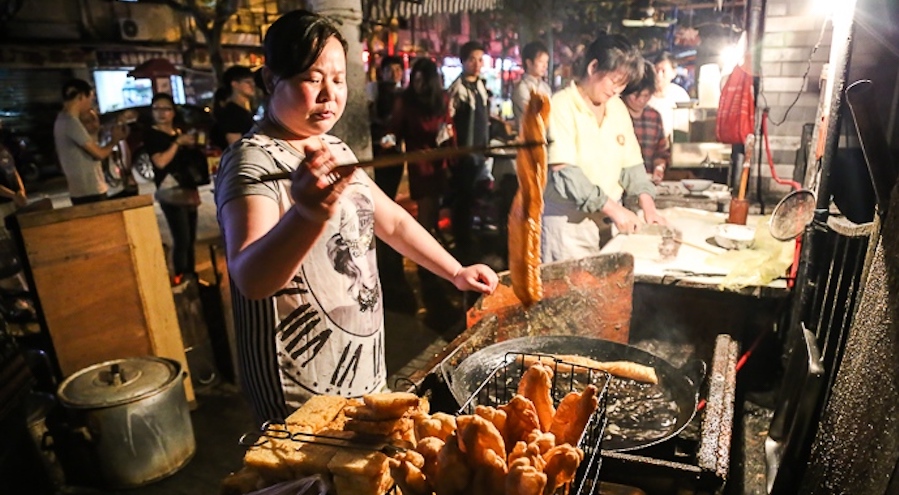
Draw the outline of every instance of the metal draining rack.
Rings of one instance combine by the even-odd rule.
[[[593,413],[577,446],[584,451],[584,459],[581,463],[570,487],[563,486],[558,492],[576,495],[591,495],[597,493],[599,486],[598,476],[601,465],[601,451],[600,446],[607,424],[606,414],[608,391],[611,375],[604,371],[565,361],[548,354],[523,353],[507,353],[502,363],[494,369],[461,407],[457,414],[473,414],[477,405],[491,406],[495,407],[508,403],[517,392],[518,384],[527,367],[524,363],[533,360],[539,360],[553,369],[552,388],[552,397],[555,407],[569,392],[581,392],[589,385],[594,385],[598,390],[598,409]]]

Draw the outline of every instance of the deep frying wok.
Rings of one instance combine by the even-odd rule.
[[[654,368],[659,379],[659,387],[669,394],[677,406],[676,420],[662,436],[647,440],[631,439],[617,439],[603,441],[602,449],[612,451],[628,451],[642,448],[659,443],[679,434],[691,421],[696,411],[699,392],[699,383],[705,372],[705,364],[698,360],[683,367],[689,371],[676,368],[663,359],[635,347],[604,340],[575,336],[536,336],[513,339],[491,345],[474,353],[464,360],[454,369],[449,369],[449,365],[443,365],[441,371],[454,397],[459,404],[463,404],[496,367],[504,363],[507,353],[528,352],[547,354],[574,354],[601,361],[630,361]],[[616,397],[609,396],[609,407],[613,406]]]

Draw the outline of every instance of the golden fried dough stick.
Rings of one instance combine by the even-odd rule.
[[[372,394],[363,396],[363,401],[372,411],[375,417],[370,419],[384,419],[399,418],[410,412],[410,409],[419,408],[421,404],[420,398],[414,394],[403,392],[386,393]]]
[[[444,440],[457,429],[456,417],[445,413],[439,412],[423,418],[416,422],[415,428],[416,430],[416,436],[418,440],[429,437],[435,437]]]
[[[546,462],[545,461],[536,443],[528,444],[522,441],[516,443],[512,451],[508,457],[508,463],[511,465],[514,461],[522,458],[527,459],[530,465],[534,466],[537,470],[542,472]]]
[[[546,464],[543,470],[547,477],[547,483],[544,490],[544,495],[551,495],[557,489],[563,485],[573,480],[580,462],[583,460],[584,454],[582,450],[568,444],[564,444],[552,448],[545,455]]]
[[[544,433],[542,432],[534,431],[527,437],[527,445],[535,444],[542,456],[555,446],[555,435],[549,432]]]
[[[488,463],[487,451],[493,451],[502,459],[506,459],[506,448],[501,434],[491,422],[482,417],[474,415],[464,415],[457,418],[458,429],[456,433],[459,443],[460,450],[467,455],[469,466],[474,467]]]
[[[421,470],[409,461],[397,458],[393,458],[388,461],[391,475],[404,495],[431,495],[433,489]]]
[[[432,480],[436,479],[437,467],[437,462],[439,453],[444,446],[445,442],[435,437],[428,437],[420,440],[416,447],[416,451],[422,455],[424,463],[421,468],[427,479]]]
[[[577,445],[591,416],[596,410],[598,406],[597,388],[593,385],[588,385],[582,393],[570,392],[560,403],[550,429],[555,436],[557,445],[566,444]]]
[[[448,438],[438,454],[436,468],[434,477],[428,476],[428,480],[430,481],[436,495],[463,495],[470,484],[472,472],[466,462],[465,456],[458,447],[458,442],[455,433]]]
[[[487,450],[485,456],[485,462],[475,467],[471,490],[471,495],[495,495],[504,492],[505,482],[508,471],[506,461],[502,458],[493,450]]]
[[[598,369],[618,377],[625,378],[647,383],[658,384],[658,378],[654,368],[629,361],[612,361],[604,362],[577,355],[529,356],[524,356],[523,365],[530,366],[539,362],[552,366],[556,358],[566,362],[557,364],[557,371],[576,372],[584,372],[583,367]]]
[[[519,189],[514,196],[508,218],[508,235],[509,269],[513,292],[526,308],[543,298],[543,288],[540,276],[541,250],[541,222],[544,206],[543,195],[548,176],[547,151],[546,147],[531,147],[519,149],[516,161],[516,169],[519,182]],[[548,96],[532,92],[529,103],[522,120],[522,137],[529,142],[546,141],[546,125],[549,117],[550,105]]]
[[[526,458],[519,458],[509,464],[509,470],[505,485],[505,495],[542,495],[544,489],[547,483],[547,476],[532,466]]]
[[[494,424],[494,425],[501,434],[504,434],[506,428],[507,418],[506,412],[490,406],[478,405],[475,409],[475,414],[484,418]],[[506,443],[507,448],[510,444]],[[506,441],[505,435],[503,440]]]
[[[527,436],[535,429],[539,430],[540,426],[539,419],[535,408],[533,402],[521,395],[515,395],[508,404],[500,406],[499,409],[505,412],[507,416],[506,427],[504,438],[506,443],[512,445],[516,442],[526,440]]]
[[[530,366],[521,378],[518,388],[517,393],[529,399],[533,402],[539,421],[541,430],[545,432],[549,430],[555,411],[552,398],[552,378],[553,374],[552,369],[540,363],[536,363]]]

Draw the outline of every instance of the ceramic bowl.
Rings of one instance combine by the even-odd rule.
[[[713,180],[701,179],[684,179],[680,182],[688,192],[692,194],[701,192],[706,190],[710,188],[713,183]]]
[[[727,249],[745,249],[751,247],[753,243],[755,234],[755,229],[747,226],[734,224],[721,224],[716,229],[714,237],[716,243],[721,247]]]

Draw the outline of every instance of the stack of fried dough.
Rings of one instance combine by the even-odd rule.
[[[393,478],[404,495],[473,495],[486,494],[549,495],[573,480],[584,453],[577,445],[590,418],[598,406],[597,388],[591,385],[581,393],[571,392],[560,401],[558,409],[554,407],[552,397],[552,369],[538,362],[531,366],[522,377],[516,395],[506,404],[496,407],[478,405],[474,414],[455,417],[441,413],[432,415],[422,412],[412,414],[416,436],[417,447],[388,460]]]
[[[274,430],[287,430],[295,439],[277,438],[267,435],[259,445],[248,448],[244,458],[244,468],[223,480],[222,495],[235,495],[247,493],[281,482],[320,474],[332,483],[337,495],[381,495],[391,489],[394,483],[390,476],[387,455],[377,451],[323,444],[352,444],[357,436],[370,438],[372,434],[387,441],[415,442],[413,415],[427,414],[429,409],[428,401],[409,393],[384,393],[364,396],[361,401],[334,396],[315,396],[287,418],[284,425],[273,426]],[[313,434],[318,437],[308,437],[300,434]],[[281,432],[271,432],[276,436]]]

